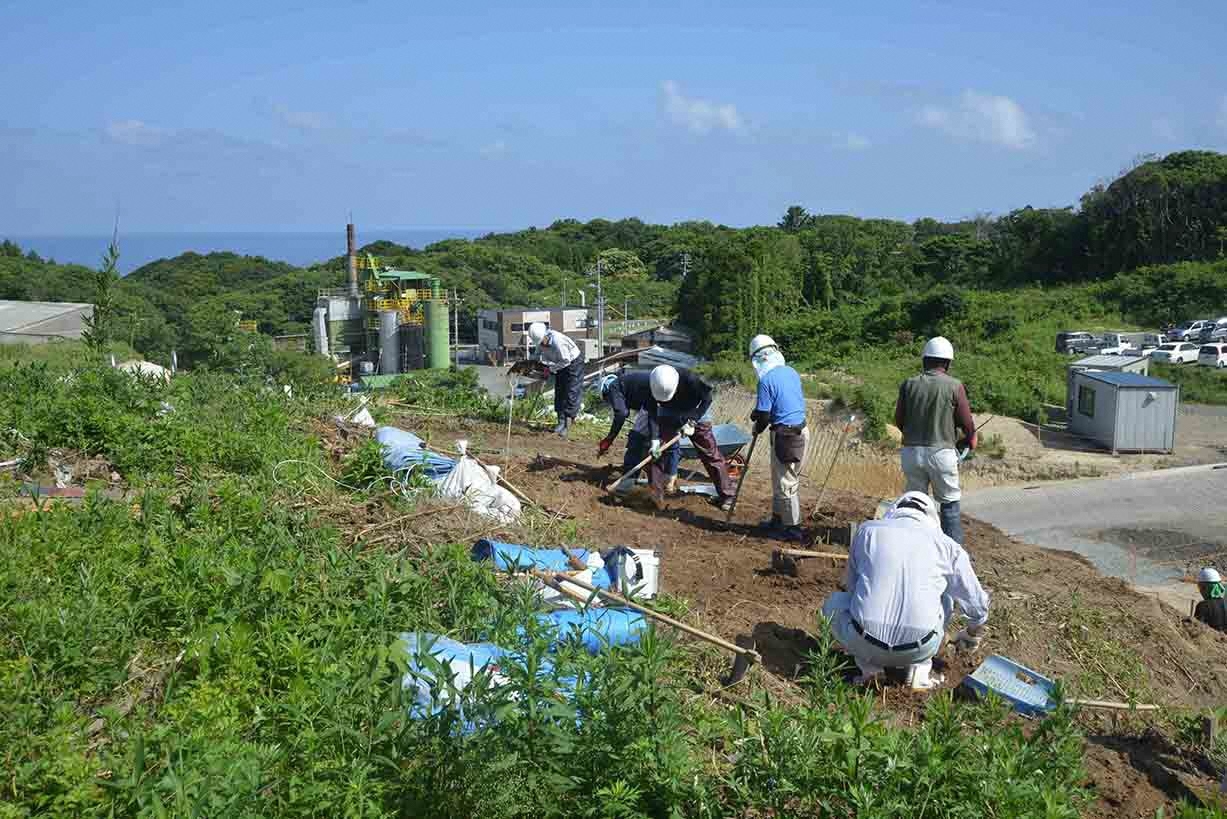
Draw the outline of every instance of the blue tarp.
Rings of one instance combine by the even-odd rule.
[[[472,556],[475,561],[492,560],[496,569],[500,571],[511,571],[513,567],[520,571],[531,568],[543,571],[554,571],[565,572],[574,570],[560,549],[542,549],[488,539],[483,539],[476,542],[472,550]],[[609,575],[604,571],[594,571],[592,585],[604,589],[611,588],[612,584]],[[570,552],[582,563],[587,564],[589,552],[584,549],[571,549]]]
[[[574,638],[580,640],[589,653],[596,654],[611,646],[636,644],[647,627],[647,619],[633,610],[618,608],[588,608],[583,610],[565,609],[539,615],[540,619],[558,627],[558,642]]]
[[[383,446],[383,458],[385,466],[395,474],[413,468],[419,469],[432,480],[440,480],[448,475],[455,465],[455,460],[426,450],[422,439],[412,433],[391,426],[383,426],[376,429],[375,438]]]

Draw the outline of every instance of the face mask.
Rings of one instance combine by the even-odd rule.
[[[752,359],[752,364],[755,370],[757,377],[761,379],[765,375],[772,370],[785,364],[785,360],[782,354],[777,348],[772,347],[755,354]]]

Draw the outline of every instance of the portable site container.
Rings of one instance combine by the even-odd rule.
[[[1070,431],[1103,445],[1113,452],[1171,452],[1174,447],[1175,428],[1179,402],[1179,386],[1163,380],[1130,372],[1111,372],[1086,370],[1072,373],[1070,383]]]

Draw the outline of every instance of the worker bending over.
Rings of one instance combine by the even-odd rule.
[[[954,355],[953,345],[941,336],[929,339],[923,350],[923,373],[906,380],[900,387],[895,412],[895,424],[902,432],[901,466],[906,479],[906,490],[929,493],[941,504],[941,529],[961,545],[963,539],[960,509],[959,455],[957,448],[956,427],[962,428],[968,450],[975,449],[978,443],[974,421],[963,384],[948,374]]]
[[[809,441],[809,433],[806,424],[806,406],[798,373],[787,364],[777,345],[770,336],[761,334],[750,340],[749,355],[758,379],[756,408],[751,415],[755,436],[759,435],[769,427],[771,431],[771,468],[773,507],[771,519],[763,524],[769,535],[784,540],[798,541],[802,539],[799,487],[800,470]]]
[[[623,473],[628,472],[649,454],[651,435],[651,415],[648,407],[655,407],[650,386],[650,372],[645,370],[625,370],[620,373],[604,376],[599,383],[600,396],[610,405],[613,415],[610,431],[598,444],[598,458],[605,456],[633,409],[637,414],[632,428],[628,433],[626,450],[623,461]],[[676,491],[677,472],[680,459],[680,448],[672,447],[664,454],[665,468],[668,475],[666,491],[672,493]],[[636,476],[628,475],[618,482],[614,490],[617,494],[625,494],[634,487]]]
[[[558,421],[554,432],[564,438],[581,409],[585,358],[581,349],[566,334],[548,329],[544,323],[534,322],[529,327],[528,334],[531,342],[538,347],[540,362],[554,377],[554,408]],[[528,367],[517,370],[521,365],[512,367],[512,372],[523,371],[531,368],[531,363]]]
[[[940,531],[936,502],[922,492],[908,491],[895,502],[882,520],[867,521],[858,529],[850,549],[845,592],[832,593],[822,608],[823,616],[830,620],[833,634],[854,659],[861,673],[857,680],[862,683],[874,680],[887,668],[907,668],[909,683],[919,690],[941,683],[940,677],[930,677],[932,658],[939,652],[955,602],[969,618],[969,625],[955,637],[960,649],[977,649],[991,604],[973,569],[968,554],[960,545]]]
[[[696,374],[687,369],[678,369],[668,365],[660,365],[651,370],[650,385],[653,402],[649,407],[652,434],[650,452],[654,460],[651,466],[650,479],[654,495],[658,501],[663,497],[667,471],[661,460],[661,440],[671,440],[679,431],[690,438],[717,491],[717,497],[712,501],[725,512],[732,507],[733,489],[725,459],[718,447],[712,428],[711,420],[712,388]]]
[[[1203,599],[1196,606],[1194,613],[1195,618],[1219,632],[1227,632],[1227,602],[1225,602],[1225,588],[1219,572],[1215,568],[1205,567],[1198,574],[1198,587]]]

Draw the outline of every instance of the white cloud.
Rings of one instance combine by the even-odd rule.
[[[273,113],[282,124],[301,131],[318,131],[327,127],[327,119],[323,114],[316,112],[294,110],[281,103],[277,103],[272,106]]]
[[[154,146],[159,144],[164,140],[168,133],[165,129],[158,128],[136,119],[109,122],[105,128],[106,134],[114,141],[130,145],[143,146]]]
[[[854,132],[839,132],[835,134],[834,143],[834,147],[846,150],[855,151],[862,151],[870,148],[872,144],[868,138]]]
[[[736,107],[728,103],[719,103],[685,96],[676,82],[672,80],[666,80],[661,85],[664,107],[666,112],[674,123],[680,125],[697,134],[705,134],[718,129],[737,131],[743,127],[743,121]]]
[[[479,152],[483,157],[490,158],[496,158],[504,156],[509,148],[503,140],[498,140],[480,148]]]
[[[1028,148],[1035,142],[1036,136],[1027,114],[1017,102],[1008,97],[967,90],[961,96],[957,105],[947,107],[935,105],[924,105],[919,114],[919,123],[962,139],[971,139],[986,142],[1010,149],[1017,150]]]

